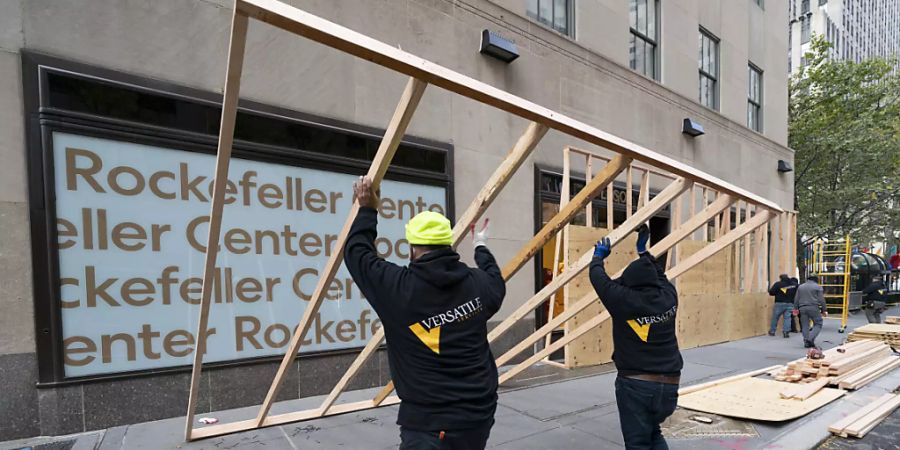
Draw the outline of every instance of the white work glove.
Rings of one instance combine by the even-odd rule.
[[[489,236],[489,219],[485,219],[482,227],[480,231],[476,232],[474,223],[469,227],[473,237],[473,248],[477,248],[480,246],[486,246],[486,242]]]

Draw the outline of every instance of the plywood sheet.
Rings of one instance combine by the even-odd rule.
[[[613,349],[611,321],[607,321],[598,327],[570,343],[566,349],[565,363],[569,367],[575,367],[602,364],[611,361]],[[574,261],[593,248],[597,241],[608,234],[609,229],[580,226],[569,226],[569,260]],[[615,246],[605,265],[607,272],[611,274],[616,272],[638,257],[635,249],[636,241],[636,234],[631,234]],[[584,296],[594,293],[587,270],[571,281],[566,290],[565,301],[567,305],[576,302]],[[605,310],[599,300],[595,304],[587,308],[566,323],[566,332],[573,330]]]
[[[804,401],[780,398],[780,392],[793,384],[758,378],[746,378],[739,380],[680,396],[677,404],[684,408],[707,413],[745,419],[776,422],[789,420],[801,417],[841,397],[846,392],[838,389],[825,388]]]

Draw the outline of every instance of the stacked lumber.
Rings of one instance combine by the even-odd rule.
[[[879,398],[830,426],[829,431],[834,434],[844,437],[853,436],[861,438],[895,410],[900,406],[900,395],[888,393]]]
[[[900,324],[894,324],[887,323],[883,324],[870,324],[857,328],[847,336],[849,341],[870,340],[877,340],[885,342],[890,345],[896,347],[900,347]]]
[[[885,321],[884,319],[885,324],[900,324],[900,316],[886,316]]]
[[[801,359],[788,363],[783,370],[774,372],[774,380],[798,383],[812,383],[822,385],[817,388],[811,388],[813,393],[826,384],[835,385],[845,389],[856,389],[870,382],[900,365],[900,358],[894,356],[892,350],[886,343],[873,340],[860,340],[824,351],[822,359]],[[797,398],[794,390],[786,389],[784,393],[788,396],[782,398]],[[796,392],[802,395],[808,391],[804,389]],[[821,380],[827,380],[825,384],[821,384]]]
[[[786,399],[806,400],[820,390],[826,387],[831,382],[831,378],[825,377],[809,383],[801,384],[791,384],[780,392],[780,397]]]

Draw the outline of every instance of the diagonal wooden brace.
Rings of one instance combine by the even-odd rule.
[[[518,169],[524,162],[547,132],[549,127],[532,122],[516,143],[502,163],[495,171],[457,222],[453,230],[452,245],[455,249],[465,236],[471,224],[476,222],[496,198]],[[325,415],[344,389],[374,352],[384,339],[384,331],[382,326],[376,332],[323,402],[319,410],[321,415]],[[375,399],[375,406],[379,406],[393,389],[393,383],[389,382]]]
[[[566,225],[570,223],[577,214],[583,210],[586,204],[592,200],[601,190],[615,179],[617,175],[631,163],[632,159],[621,155],[614,158],[570,201],[522,248],[502,270],[503,280],[508,280],[525,264],[554,236]]]
[[[519,320],[536,308],[560,288],[569,282],[589,266],[593,255],[593,248],[587,252],[549,284],[548,284],[495,327],[488,335],[488,340],[492,342],[507,331]],[[645,207],[637,211],[621,225],[606,236],[614,246],[629,233],[648,220],[672,201],[676,197],[692,186],[692,182],[683,178],[679,178],[668,186],[648,203]]]
[[[262,425],[280,389],[283,380],[300,348],[303,337],[306,333],[323,300],[325,291],[342,263],[344,246],[352,224],[360,207],[355,200],[348,216],[335,244],[334,248],[322,272],[315,290],[293,335],[288,349],[256,418],[257,426]],[[410,78],[389,124],[367,175],[373,182],[373,187],[377,188],[386,172],[427,85],[426,83],[416,79]]]

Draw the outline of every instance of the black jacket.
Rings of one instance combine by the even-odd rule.
[[[404,268],[378,257],[374,243],[377,233],[377,210],[361,207],[349,234],[344,255],[345,263],[352,277],[381,320],[385,331],[391,375],[401,401],[397,422],[401,426],[426,431],[467,429],[482,425],[493,417],[496,408],[498,373],[487,339],[487,321],[500,307],[505,294],[505,286],[500,270],[488,249],[480,245],[475,251],[475,259],[479,269],[470,268],[460,261],[459,255],[450,248],[431,251]]]
[[[884,293],[886,292],[886,288],[883,282],[879,281],[870,283],[863,291],[864,299],[866,302],[870,302],[879,301],[884,302],[885,300]]]
[[[612,318],[614,351],[613,360],[620,375],[650,374],[679,375],[683,364],[676,337],[676,316],[678,300],[675,287],[668,281],[663,270],[652,255],[646,252],[627,267],[621,278],[614,280],[609,278],[601,258],[594,258],[590,266],[590,280],[600,299]]]
[[[785,281],[779,280],[773,284],[769,290],[769,295],[775,296],[774,303],[793,303],[797,290],[798,284],[790,280]]]

